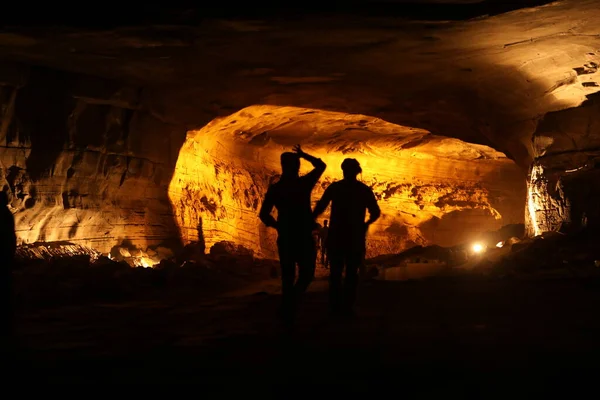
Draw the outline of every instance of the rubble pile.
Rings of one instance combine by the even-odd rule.
[[[255,259],[251,253],[239,247],[223,243],[207,255],[197,255],[194,260],[175,256],[164,249],[156,248],[156,255],[150,252],[137,250],[127,243],[117,246],[106,256],[66,243],[60,245],[47,243],[18,248],[19,256],[13,272],[17,307],[50,307],[100,301],[118,301],[132,299],[185,296],[211,296],[242,288],[250,284],[276,278],[279,270],[277,260]],[[136,260],[146,256],[153,257],[156,261],[151,268],[141,265],[135,265]],[[164,256],[160,261],[157,255]]]
[[[568,235],[551,231],[532,238],[522,238],[523,225],[505,227],[496,232],[491,232],[480,236],[479,240],[453,247],[429,246],[417,246],[398,254],[383,255],[366,261],[367,270],[376,270],[379,279],[394,280],[405,280],[425,278],[436,276],[487,276],[492,278],[505,277],[528,278],[552,277],[567,278],[593,278],[600,277],[600,249],[597,245],[600,241],[600,231],[592,228]]]
[[[123,261],[132,267],[140,267],[149,268],[157,266],[162,260],[166,260],[170,261],[174,259],[174,254],[172,250],[163,246],[157,246],[149,247],[144,250],[140,249],[129,240],[125,240],[120,244],[112,247],[108,256],[111,260],[118,261]]]
[[[554,276],[562,278],[600,278],[600,249],[598,245],[600,238],[600,232],[591,229],[572,235],[565,235],[554,232],[548,233],[507,246],[511,249],[493,262],[487,262],[487,266],[491,274],[504,277],[509,276]]]
[[[17,262],[25,262],[28,260],[38,260],[49,261],[53,259],[74,258],[89,258],[90,261],[95,260],[102,254],[91,248],[72,243],[70,242],[63,241],[59,242],[38,242],[30,244],[19,245],[16,251],[15,258]]]

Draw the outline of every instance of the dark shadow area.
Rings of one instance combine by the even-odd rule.
[[[107,105],[101,105],[87,104],[83,110],[76,116],[75,131],[72,139],[74,146],[83,147],[90,145],[97,147],[107,144],[114,144],[108,142],[112,132],[107,132],[107,117],[111,107]]]
[[[228,2],[199,4],[198,2],[182,1],[152,3],[144,5],[116,3],[110,6],[110,2],[101,4],[61,5],[53,3],[42,3],[33,8],[17,3],[7,5],[0,18],[0,24],[7,26],[47,26],[66,25],[79,27],[104,28],[126,25],[169,24],[179,24],[192,25],[205,19],[216,18],[280,18],[285,19],[319,15],[353,15],[428,20],[463,20],[485,15],[495,15],[526,7],[530,7],[550,3],[550,0],[486,0],[476,3],[433,3],[425,1],[384,1],[352,0],[343,2],[290,2],[276,3],[263,1],[253,2]]]
[[[4,359],[13,344],[14,325],[13,278],[13,264],[16,246],[15,223],[14,218],[11,212],[8,208],[9,201],[9,197],[7,192],[3,190],[0,193],[0,296],[0,357]]]
[[[206,251],[206,245],[203,228],[203,221],[201,217],[199,217],[198,224],[196,228],[197,232],[198,239],[196,242],[192,242],[185,245],[180,253],[177,258],[179,263],[182,263],[188,260],[200,260],[204,258]]]
[[[69,137],[67,125],[67,121],[76,101],[66,93],[68,85],[67,74],[44,68],[33,68],[30,72],[28,84],[19,90],[15,103],[15,119],[12,123],[17,125],[19,142],[23,143],[29,141],[31,145],[31,152],[26,162],[27,172],[30,178],[35,181],[52,172],[53,166]]]
[[[260,293],[238,297],[179,303],[166,299],[149,303],[123,303],[118,306],[100,305],[50,310],[45,313],[23,313],[19,319],[18,332],[25,347],[19,352],[17,362],[10,372],[41,383],[205,383],[203,390],[267,393],[293,387],[295,391],[320,386],[330,386],[355,392],[401,390],[403,394],[416,392],[420,395],[458,393],[482,395],[492,393],[544,393],[560,388],[568,388],[570,394],[593,383],[600,349],[597,340],[600,328],[593,303],[599,300],[600,292],[583,289],[571,281],[525,282],[471,279],[461,280],[406,282],[378,282],[363,287],[358,319],[353,322],[332,322],[326,314],[327,297],[325,291],[307,293],[305,309],[299,317],[299,330],[292,336],[283,335],[274,325],[272,317],[281,301],[279,295]]]
[[[18,306],[16,325],[16,358],[6,377],[26,377],[38,383],[201,383],[206,390],[267,393],[290,388],[336,387],[354,392],[376,392],[401,387],[402,393],[437,394],[460,393],[476,394],[545,393],[567,388],[570,394],[594,384],[598,369],[600,323],[596,306],[600,300],[600,271],[593,263],[600,257],[597,231],[589,230],[568,239],[557,234],[525,241],[501,248],[507,258],[492,270],[485,268],[485,254],[473,271],[398,282],[370,280],[360,282],[356,318],[349,320],[331,319],[328,312],[327,282],[316,280],[306,294],[293,332],[284,332],[275,317],[282,300],[278,282],[269,278],[269,269],[278,263],[211,251],[203,263],[187,263],[181,267],[133,268],[106,259],[97,265],[87,265],[85,260],[71,257],[53,259],[53,264],[18,265],[14,275]],[[410,258],[440,258],[441,247],[407,251]],[[509,234],[519,230],[515,226],[504,229]]]
[[[14,264],[14,274],[16,305],[20,311],[61,308],[89,304],[159,299],[173,299],[191,296],[195,299],[210,299],[229,291],[242,289],[256,283],[271,279],[277,261],[252,258],[252,253],[244,253],[241,247],[232,246],[226,242],[220,242],[212,248],[210,254],[203,254],[180,263],[176,262],[170,248],[159,246],[144,251],[126,239],[121,244],[113,247],[108,258],[93,250],[69,242],[35,243],[18,247]],[[142,255],[152,254],[163,260],[152,268],[132,266],[131,260]]]

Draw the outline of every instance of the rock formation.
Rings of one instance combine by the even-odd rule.
[[[221,240],[232,241],[255,251],[257,255],[271,257],[276,256],[275,233],[262,225],[257,216],[266,189],[280,174],[279,155],[297,143],[302,143],[306,151],[323,159],[329,167],[313,192],[313,201],[318,200],[329,183],[341,178],[340,164],[345,157],[356,157],[363,165],[362,180],[374,189],[384,216],[370,229],[369,256],[401,251],[411,246],[432,244],[455,245],[475,238],[479,233],[522,221],[525,178],[521,170],[503,154],[486,146],[469,144],[456,139],[440,137],[420,129],[403,127],[372,117],[292,107],[252,106],[226,117],[216,120],[199,130],[190,132],[182,148],[169,191],[184,242],[202,241],[208,247]],[[305,165],[303,173],[310,168]]]
[[[90,29],[62,27],[55,29],[4,26],[0,34],[0,156],[4,185],[10,190],[21,242],[70,240],[106,253],[125,240],[145,251],[148,247],[177,246],[178,239],[197,240],[199,228],[207,244],[230,238],[272,257],[271,237],[251,217],[270,177],[278,172],[275,154],[298,140],[330,164],[324,183],[337,178],[335,172],[344,154],[353,154],[365,161],[364,181],[374,187],[386,209],[386,216],[372,234],[378,252],[393,251],[417,243],[449,244],[481,229],[518,221],[525,213],[530,235],[549,230],[576,228],[594,222],[597,206],[586,199],[596,196],[595,185],[581,185],[595,178],[597,101],[599,53],[597,20],[600,4],[594,0],[564,0],[537,7],[463,21],[412,21],[392,15],[316,15],[307,13],[296,19],[207,17],[192,25],[153,25]],[[523,178],[511,162],[530,174],[527,196],[521,194]],[[227,223],[235,220],[236,233]],[[250,237],[258,231],[258,243]]]
[[[528,183],[527,226],[529,235],[538,235],[547,231],[575,232],[587,226],[599,227],[600,219],[600,190],[597,184],[600,174],[598,163],[600,156],[600,97],[596,94],[591,96],[579,107],[547,114],[540,123],[532,139],[532,143],[536,157],[531,167]]]
[[[68,240],[106,253],[125,238],[146,248],[177,236],[166,192],[178,150],[170,148],[171,143],[179,143],[182,130],[165,124],[138,108],[138,89],[99,79],[44,69],[5,64],[0,87],[1,100],[0,163],[4,187],[11,195],[11,207],[15,213],[18,237],[21,243]]]

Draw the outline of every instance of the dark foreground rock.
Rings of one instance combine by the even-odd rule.
[[[127,262],[128,258],[117,261],[81,247],[69,245],[46,244],[20,249],[14,271],[14,288],[17,307],[52,307],[102,301],[119,301],[167,296],[193,295],[199,297],[214,296],[228,291],[246,287],[254,283],[276,278],[278,270],[276,261],[255,259],[251,256],[226,253],[210,254],[180,263],[166,259],[159,262],[154,268],[142,267],[133,267]]]
[[[270,289],[247,295],[206,299],[191,298],[186,301],[171,297],[141,301],[94,304],[45,310],[21,311],[18,316],[18,336],[21,346],[10,372],[38,383],[85,383],[99,385],[115,383],[202,383],[202,393],[215,392],[262,398],[271,394],[283,398],[290,393],[319,393],[325,387],[354,394],[418,394],[419,398],[455,394],[478,398],[492,394],[504,398],[515,394],[549,394],[560,387],[572,394],[591,389],[596,383],[600,328],[596,306],[600,300],[600,290],[580,285],[574,279],[525,281],[481,277],[477,279],[441,279],[412,282],[371,282],[361,284],[356,320],[333,320],[328,317],[326,282],[316,282],[304,299],[293,334],[283,334],[275,317],[281,300],[276,290]]]

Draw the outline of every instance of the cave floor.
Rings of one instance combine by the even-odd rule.
[[[518,280],[482,278],[440,278],[411,282],[362,282],[357,318],[352,321],[332,321],[327,314],[326,281],[316,281],[305,299],[295,333],[284,335],[274,319],[280,299],[275,281],[230,295],[209,300],[187,298],[91,305],[22,312],[18,316],[18,337],[20,344],[13,372],[35,382],[62,383],[202,383],[221,391],[250,392],[289,387],[297,391],[307,384],[342,384],[353,392],[391,386],[403,390],[415,390],[422,394],[481,391],[492,395],[501,391],[538,391],[559,385],[576,389],[596,374],[600,350],[599,288],[594,282],[573,280]]]

